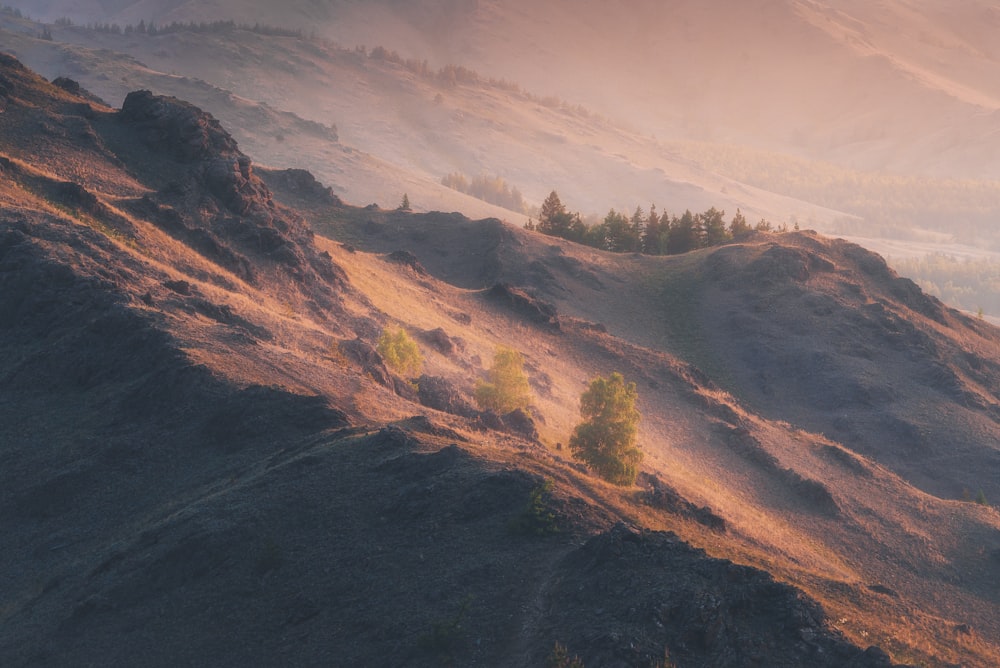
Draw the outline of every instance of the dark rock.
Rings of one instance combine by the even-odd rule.
[[[450,355],[454,353],[456,347],[454,341],[441,327],[431,330],[427,330],[419,333],[420,338],[444,355]]]
[[[359,338],[340,342],[339,350],[350,360],[361,367],[362,371],[383,386],[393,388],[394,384],[392,376],[378,352],[370,345]]]
[[[419,402],[424,406],[452,414],[469,417],[477,414],[476,409],[468,403],[447,379],[423,374],[417,381]]]
[[[184,280],[177,280],[175,281],[166,281],[163,285],[169,289],[181,295],[189,296],[193,293],[189,282]]]
[[[466,325],[470,325],[472,321],[471,316],[467,313],[455,311],[449,311],[448,314],[452,319],[461,324]]]
[[[427,275],[427,271],[421,264],[414,254],[405,250],[398,250],[388,254],[387,259],[395,263],[410,267],[415,272],[420,275]]]
[[[339,345],[339,349],[347,358],[360,366],[363,372],[371,377],[381,385],[390,389],[399,396],[411,401],[418,401],[418,392],[407,380],[398,377],[389,370],[381,356],[374,348],[359,338],[352,340],[342,341]]]
[[[75,80],[65,77],[57,77],[50,82],[55,86],[64,90],[74,95],[99,104],[104,106],[108,106],[102,99],[84,88]],[[95,114],[89,104],[83,103],[78,105],[76,111],[82,116],[86,118],[92,117]]]
[[[532,417],[524,409],[515,409],[515,410],[501,416],[500,420],[505,431],[520,436],[529,441],[537,442],[539,438],[538,430]]]
[[[875,584],[871,585],[868,585],[868,589],[873,592],[888,596],[895,598],[898,598],[898,594],[890,588],[880,584]]]
[[[79,184],[72,182],[59,182],[52,185],[52,196],[57,202],[78,210],[95,215],[102,213],[102,207],[99,201],[95,195]]]
[[[69,78],[60,76],[52,80],[53,85],[69,92],[75,95],[79,95],[82,89],[79,83]]]
[[[533,418],[523,409],[518,409],[503,415],[499,415],[493,411],[481,411],[476,417],[475,424],[481,429],[488,429],[512,434],[533,442],[538,442],[539,435]]]
[[[119,114],[124,121],[137,127],[144,142],[148,147],[168,155],[180,162],[190,163],[226,155],[235,155],[238,151],[237,144],[214,117],[191,104],[172,97],[155,95],[146,89],[128,93]]]
[[[649,488],[643,499],[646,504],[693,520],[713,530],[721,532],[726,532],[726,524],[724,519],[716,514],[708,507],[699,507],[680,496],[676,491],[653,474],[641,472],[638,479],[640,484]]]
[[[524,290],[505,283],[497,283],[485,293],[487,298],[501,303],[531,322],[556,331],[561,329],[556,308],[552,305],[533,297]]]
[[[292,168],[281,170],[269,171],[265,179],[275,187],[280,188],[290,193],[317,203],[330,206],[342,206],[342,200],[334,194],[332,188],[321,184],[309,170]]]

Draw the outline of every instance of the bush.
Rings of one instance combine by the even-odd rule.
[[[567,648],[557,641],[552,651],[547,658],[546,663],[546,668],[584,668],[584,664],[580,658],[576,656],[571,656]]]
[[[558,533],[559,529],[555,514],[549,509],[548,504],[554,485],[551,479],[547,479],[531,490],[529,500],[524,509],[509,525],[511,530],[517,533],[539,536]]]
[[[490,410],[502,415],[520,408],[527,408],[531,401],[531,392],[528,380],[523,370],[523,358],[519,352],[507,346],[499,346],[495,354],[493,364],[488,373],[489,381],[478,380],[474,395],[477,403],[481,409]]]
[[[419,375],[423,362],[423,358],[417,345],[401,326],[394,331],[386,328],[378,340],[376,349],[389,368],[404,376],[413,377]]]
[[[581,397],[581,415],[585,421],[577,426],[569,442],[569,447],[574,457],[581,460],[601,477],[617,485],[626,486],[634,484],[643,455],[636,445],[637,427],[641,416],[635,406],[637,391],[634,383],[626,384],[622,375],[616,372],[607,379],[599,376],[592,381],[589,388]]]

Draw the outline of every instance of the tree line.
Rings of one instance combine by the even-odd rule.
[[[500,176],[489,176],[485,175],[474,177],[470,180],[459,172],[449,173],[440,182],[449,188],[516,212],[527,213],[528,208],[522,194],[517,187],[509,184]]]
[[[612,208],[601,222],[587,226],[578,213],[570,212],[562,202],[556,192],[552,191],[541,206],[537,223],[530,218],[525,228],[604,250],[615,252],[635,252],[652,255],[672,255],[721,244],[743,237],[754,231],[787,231],[785,223],[777,227],[763,219],[754,225],[750,224],[740,210],[726,224],[724,212],[713,207],[702,213],[693,213],[688,209],[680,216],[657,212],[655,205],[651,206],[648,213],[638,206],[631,216]]]
[[[127,24],[123,26],[117,23],[88,23],[82,27],[91,31],[122,35],[139,34],[153,36],[181,32],[188,32],[208,34],[230,33],[237,31],[244,31],[269,36],[304,38],[301,30],[283,28],[256,23],[252,25],[240,23],[232,20],[219,20],[207,22],[173,22],[159,26],[152,21],[140,20],[137,25]],[[55,25],[62,27],[74,27],[74,22],[66,17],[55,20]]]

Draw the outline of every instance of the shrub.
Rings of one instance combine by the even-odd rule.
[[[581,397],[581,412],[584,422],[578,425],[569,441],[569,445],[574,457],[581,460],[596,473],[613,484],[624,486],[634,484],[643,453],[636,447],[637,427],[641,416],[635,406],[637,391],[634,383],[626,384],[622,375],[616,372],[607,379],[599,376],[592,381],[589,388]]]
[[[511,521],[510,527],[513,532],[532,535],[545,535],[558,533],[559,529],[555,514],[548,508],[548,500],[553,489],[553,481],[547,478],[545,481],[533,488],[529,496],[529,500],[522,513]]]
[[[393,331],[386,327],[378,341],[376,348],[388,367],[402,375],[410,377],[419,375],[423,362],[423,358],[417,345],[401,326]]]
[[[576,656],[571,656],[567,648],[557,641],[554,646],[546,661],[546,668],[584,668],[584,664],[580,658]]]
[[[509,413],[519,408],[527,408],[531,401],[531,392],[528,380],[523,370],[523,358],[519,352],[507,346],[499,346],[495,354],[493,364],[488,373],[489,381],[478,380],[474,395],[477,403],[483,410],[491,410],[501,415]]]

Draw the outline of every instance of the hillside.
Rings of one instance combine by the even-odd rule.
[[[999,660],[1000,515],[993,508],[962,500],[961,486],[996,499],[1000,331],[929,299],[862,248],[809,233],[753,236],[741,243],[674,257],[613,255],[541,236],[495,220],[349,206],[305,171],[258,168],[214,118],[186,102],[135,91],[117,111],[78,94],[71,81],[49,84],[6,55],[0,61],[0,167],[0,419],[5,465],[0,472],[0,518],[6,538],[0,656],[3,665],[148,664],[543,665],[558,642],[589,665],[653,665],[668,655],[677,666],[956,664],[988,667]],[[638,486],[617,489],[589,474],[560,447],[578,420],[579,396],[594,375],[619,371],[639,385],[644,468]],[[535,394],[529,415],[494,416],[474,409],[473,388],[500,343],[518,346]],[[382,328],[399,323],[415,335],[426,358],[420,379],[396,378],[373,349]]]
[[[673,210],[741,209],[752,218],[783,219],[789,215],[826,225],[851,215],[724,178],[638,131],[625,128],[582,108],[536,96],[509,82],[493,82],[457,67],[450,78],[420,63],[407,63],[383,48],[385,57],[299,38],[261,35],[245,30],[214,32],[185,31],[127,36],[72,27],[54,27],[56,41],[37,40],[35,29],[12,24],[5,40],[16,55],[48,77],[70,76],[107,101],[121,100],[130,90],[145,88],[191,100],[218,116],[245,147],[268,165],[307,168],[353,201],[395,206],[406,191],[418,210],[452,210],[524,223],[525,213],[495,207],[440,185],[443,177],[454,172],[470,177],[499,175],[522,192],[535,207],[555,188],[584,213],[603,216],[610,207],[629,209],[655,201]]]
[[[997,81],[998,54],[993,40],[1000,18],[992,2],[969,0],[958,9],[946,0],[893,1],[874,4],[852,0],[797,0],[703,3],[692,0],[668,4],[638,0],[611,9],[602,3],[559,0],[542,5],[524,0],[364,2],[292,0],[279,8],[263,0],[215,0],[211,2],[137,2],[99,3],[11,0],[11,5],[50,21],[67,16],[80,23],[99,21],[120,23],[229,20],[301,29],[350,47],[382,45],[439,67],[449,63],[465,65],[490,76],[518,82],[527,89],[573,101],[658,135],[750,145],[855,167],[947,177],[997,178],[995,123],[1000,97]]]
[[[251,155],[269,166],[307,168],[348,201],[396,207],[405,192],[417,211],[443,210],[522,223],[526,212],[502,208],[442,186],[445,175],[497,179],[523,193],[529,212],[554,188],[571,209],[599,220],[611,207],[624,212],[655,203],[661,212],[703,211],[710,208],[851,237],[871,250],[896,249],[886,258],[952,306],[996,316],[995,280],[1000,184],[993,175],[992,55],[978,37],[978,24],[962,12],[926,26],[938,10],[932,1],[911,12],[890,2],[883,7],[855,6],[827,12],[801,3],[778,3],[751,17],[678,5],[673,19],[637,2],[632,11],[663,27],[656,37],[639,41],[635,49],[578,53],[582,25],[567,46],[555,29],[544,49],[508,47],[543,27],[594,19],[595,7],[582,7],[577,18],[530,20],[541,8],[515,13],[481,2],[470,13],[429,3],[414,16],[411,3],[387,13],[376,2],[345,6],[328,2],[323,16],[292,3],[282,9],[286,25],[305,11],[310,27],[297,37],[279,31],[269,14],[254,15],[248,2],[221,15],[224,3],[183,7],[168,16],[148,2],[140,8],[162,22],[157,34],[137,33],[135,13],[105,14],[102,20],[134,21],[121,26],[46,25],[0,11],[0,39],[11,52],[48,78],[69,76],[114,105],[140,88],[192,101],[215,115]],[[906,263],[903,258],[936,254],[975,261],[979,267],[955,266],[940,276],[940,263]],[[166,21],[221,18],[221,24],[165,29]],[[647,78],[628,87],[628,73],[602,86],[607,67]],[[330,17],[341,46],[316,32]],[[771,37],[749,50],[740,31]],[[514,65],[521,53],[549,66]],[[265,21],[264,27],[236,24],[232,17]],[[613,26],[623,16],[600,17],[599,24]],[[913,38],[902,42],[886,25]],[[793,71],[774,62],[800,63]],[[423,51],[429,40],[437,56]],[[639,58],[655,46],[657,55]],[[824,90],[808,95],[820,81]]]

